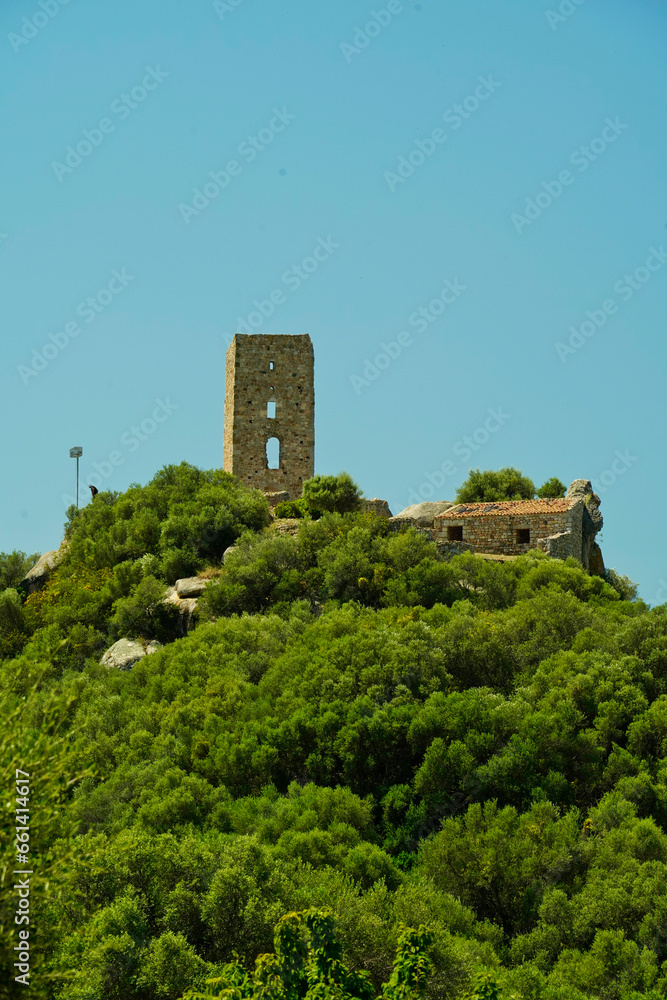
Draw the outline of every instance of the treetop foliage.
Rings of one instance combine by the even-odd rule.
[[[565,497],[566,487],[557,477],[548,479],[537,491],[532,480],[515,468],[506,467],[499,470],[470,470],[468,478],[456,491],[456,503],[495,502],[509,500],[522,500],[531,499],[536,496],[542,498]]]

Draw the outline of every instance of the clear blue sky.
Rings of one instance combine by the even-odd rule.
[[[606,563],[639,582],[646,600],[667,600],[666,521],[660,514],[667,487],[664,462],[667,245],[665,189],[667,74],[667,8],[661,0],[506,0],[338,1],[212,0],[68,0],[4,0],[0,12],[3,201],[0,216],[2,480],[0,550],[46,550],[58,546],[75,469],[68,448],[83,445],[83,482],[98,468],[103,488],[122,490],[183,459],[208,468],[221,465],[225,351],[232,333],[278,288],[284,295],[256,332],[311,333],[316,353],[316,472],[350,471],[368,496],[387,498],[395,513],[416,496],[450,499],[470,467],[518,466],[535,480],[591,478],[599,488],[605,520],[602,543]]]

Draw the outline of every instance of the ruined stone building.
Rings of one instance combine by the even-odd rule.
[[[288,491],[291,500],[301,496],[303,482],[314,475],[314,354],[309,335],[236,334],[227,352],[223,468],[238,477],[246,486],[268,492]]]
[[[431,536],[438,544],[458,543],[475,552],[495,556],[516,556],[536,548],[562,560],[572,555],[590,572],[604,574],[604,566],[601,553],[594,537],[602,526],[602,516],[599,511],[599,498],[594,494],[590,480],[574,480],[564,498],[475,503],[453,505],[433,518]]]

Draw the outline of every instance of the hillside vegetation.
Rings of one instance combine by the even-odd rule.
[[[0,739],[4,798],[1,983],[13,980],[13,772],[19,766],[32,773],[34,946],[32,995],[64,1000],[178,1000],[185,991],[221,976],[230,997],[305,997],[309,977],[262,979],[261,969],[278,968],[283,959],[264,959],[252,979],[256,956],[274,951],[298,925],[337,937],[343,979],[311,991],[316,996],[386,996],[458,1000],[468,996],[554,1000],[659,1000],[667,989],[667,615],[638,601],[625,577],[589,577],[573,559],[563,563],[536,552],[503,564],[464,554],[448,562],[414,529],[395,535],[377,515],[329,512],[299,521],[296,536],[275,533],[265,499],[222,472],[202,472],[186,465],[163,469],[148,486],[100,496],[68,521],[69,550],[43,589],[24,601],[13,577],[0,597],[0,687],[5,723]],[[162,597],[168,584],[198,571],[211,575],[196,628],[181,640]],[[100,666],[100,655],[115,638],[129,635],[166,644],[126,673]],[[417,962],[427,952],[415,981],[400,978],[401,961]],[[315,961],[310,942],[300,962]]]

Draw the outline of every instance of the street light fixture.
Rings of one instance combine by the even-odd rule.
[[[70,448],[69,452],[70,458],[76,458],[76,508],[79,509],[79,460],[83,453],[83,448],[79,446]]]

